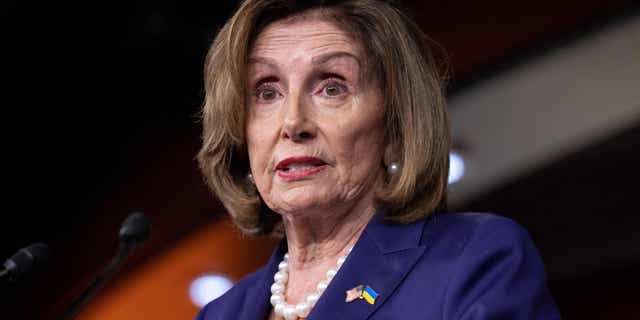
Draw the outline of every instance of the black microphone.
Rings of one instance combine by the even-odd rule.
[[[125,219],[119,231],[120,244],[119,249],[116,255],[105,269],[98,275],[90,286],[82,292],[82,293],[67,309],[62,318],[63,319],[73,319],[83,306],[87,304],[104,286],[116,273],[135,248],[138,245],[148,238],[150,230],[150,224],[148,218],[140,212],[134,212]]]
[[[0,278],[6,278],[10,281],[16,281],[39,266],[49,258],[51,254],[48,246],[42,243],[34,243],[20,250],[3,263],[4,270],[0,270]]]
[[[143,214],[138,212],[134,212],[124,221],[120,229],[119,233],[119,237],[121,241],[131,245],[135,245],[144,241],[148,238],[150,230],[150,224],[148,218]]]

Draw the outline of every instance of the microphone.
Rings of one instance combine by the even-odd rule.
[[[83,306],[87,304],[104,286],[115,274],[136,247],[148,238],[150,230],[150,223],[147,217],[143,214],[138,212],[134,212],[125,219],[119,231],[120,246],[116,256],[114,256],[107,267],[96,277],[91,285],[83,291],[81,295],[68,307],[63,316],[62,319],[66,320],[73,319]]]
[[[126,243],[130,245],[136,245],[143,242],[148,238],[150,230],[150,223],[147,217],[143,214],[138,212],[134,212],[124,221],[120,229],[119,233],[119,237],[121,241]]]
[[[48,259],[51,255],[48,246],[43,243],[34,243],[20,250],[3,263],[4,270],[0,270],[0,278],[6,277],[10,282],[14,282],[20,279],[21,277],[35,269]]]

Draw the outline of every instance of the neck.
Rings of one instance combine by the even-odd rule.
[[[282,213],[283,221],[288,248],[288,280],[284,294],[287,303],[298,303],[305,300],[309,294],[316,292],[318,283],[326,279],[328,270],[336,268],[338,259],[348,254],[348,249],[356,243],[369,221],[375,213],[373,191],[351,202],[343,202],[342,205],[329,208],[321,208],[309,209],[304,212],[298,212]]]
[[[305,300],[310,293],[316,292],[316,287],[319,282],[326,279],[328,270],[336,268],[338,257],[347,255],[349,248],[354,245],[375,212],[372,206],[355,206],[349,210],[335,210],[320,212],[310,212],[306,217],[283,215],[283,219],[287,240],[289,257],[288,262],[288,282],[284,294],[287,303],[298,303]]]
[[[298,270],[313,269],[318,266],[329,263],[333,264],[338,257],[345,254],[348,247],[353,246],[375,212],[373,205],[355,205],[351,207],[329,210],[323,210],[323,212],[310,213],[304,216],[284,216],[283,219],[288,247],[290,266],[291,270]],[[371,200],[364,203],[372,203]]]

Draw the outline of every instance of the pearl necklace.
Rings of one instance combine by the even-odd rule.
[[[271,293],[270,301],[274,309],[275,314],[282,317],[286,320],[294,320],[298,318],[306,318],[332,279],[337,273],[339,269],[346,260],[353,247],[350,247],[346,255],[339,257],[337,261],[337,267],[334,269],[329,269],[326,274],[326,278],[317,284],[315,292],[310,294],[301,302],[295,305],[287,304],[284,298],[284,294],[288,280],[288,261],[289,253],[285,254],[283,261],[279,263],[278,267],[279,271],[274,276],[274,282],[271,287]]]

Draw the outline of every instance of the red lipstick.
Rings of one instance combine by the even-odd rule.
[[[285,158],[276,165],[277,175],[281,178],[288,181],[302,179],[313,175],[325,169],[327,165],[324,161],[318,158],[305,156],[300,156],[294,157]]]

